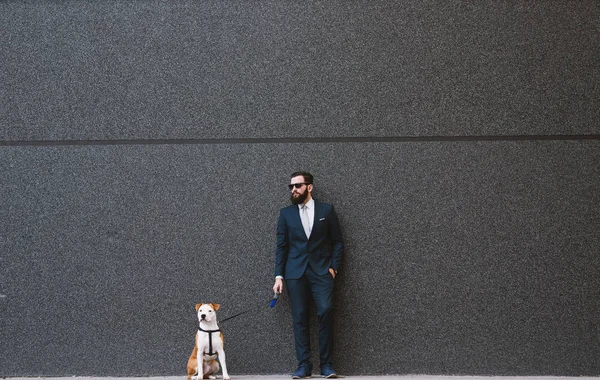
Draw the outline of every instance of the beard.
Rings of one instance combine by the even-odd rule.
[[[294,193],[293,192],[290,196],[290,200],[292,204],[297,205],[302,203],[307,199],[308,195],[308,191],[304,191],[306,192],[300,194],[296,197],[294,197]]]

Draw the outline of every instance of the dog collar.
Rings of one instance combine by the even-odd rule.
[[[202,332],[208,333],[209,341],[209,352],[204,354],[206,354],[212,356],[216,355],[215,354],[213,351],[212,342],[212,334],[216,332],[220,332],[221,331],[220,329],[214,330],[205,330],[199,327],[198,326],[199,331],[203,331]]]

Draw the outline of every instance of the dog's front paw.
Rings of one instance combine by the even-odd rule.
[[[230,376],[228,375],[224,375],[223,378],[223,380],[230,380]]]

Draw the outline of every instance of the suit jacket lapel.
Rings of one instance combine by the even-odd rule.
[[[298,205],[292,205],[290,209],[291,217],[294,224],[299,226],[300,230],[302,236],[306,239],[306,234],[305,234],[300,215],[300,210]]]
[[[302,224],[299,212],[300,211],[298,205],[292,205],[291,209],[292,219],[296,222],[300,223],[301,226]]]
[[[315,232],[315,227],[317,224],[320,218],[321,205],[320,204],[317,200],[314,200],[314,208],[315,206],[314,214],[313,227],[312,226],[311,238],[313,235],[314,230]]]
[[[320,210],[320,203],[318,201],[314,200],[314,209],[315,207],[314,214],[314,221],[315,223],[318,219],[319,214]],[[313,222],[313,226],[314,228],[314,224]]]

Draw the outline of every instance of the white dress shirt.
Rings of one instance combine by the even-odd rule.
[[[309,229],[311,232],[314,224],[314,215],[315,211],[314,200],[311,198],[304,206],[306,207],[306,211],[308,216],[309,225]],[[298,205],[300,216],[301,220],[302,218],[302,204]]]

